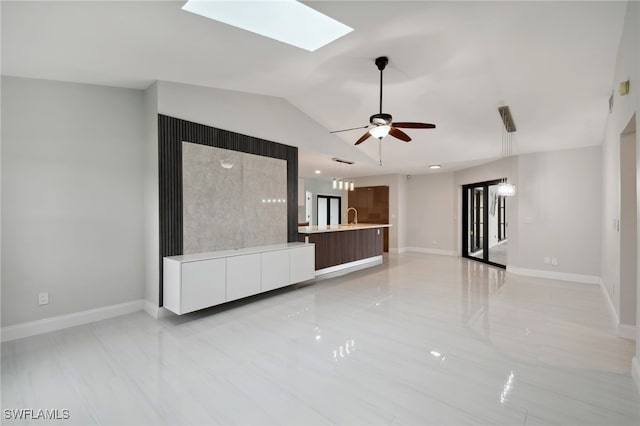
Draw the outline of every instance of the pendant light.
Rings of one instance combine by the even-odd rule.
[[[513,155],[512,146],[512,133],[516,131],[516,128],[510,110],[508,106],[503,106],[498,108],[499,113],[503,122],[502,133],[502,158],[506,158]],[[507,178],[505,176],[498,184],[497,191],[497,195],[505,197],[516,195],[516,188],[514,184],[508,182]]]
[[[349,191],[354,191],[355,189],[353,180],[349,180],[341,178],[333,178],[332,183],[332,189],[344,190]],[[344,165],[340,167],[343,167],[355,164],[353,161],[337,158],[335,157],[331,160]]]

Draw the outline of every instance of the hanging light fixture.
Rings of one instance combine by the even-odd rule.
[[[502,159],[513,155],[512,146],[512,133],[516,131],[516,128],[510,110],[508,106],[503,106],[498,108],[499,113],[503,122],[502,133]],[[516,196],[516,188],[514,184],[508,182],[506,177],[498,184],[497,191],[497,195],[505,197],[510,196]]]
[[[348,191],[354,191],[354,181],[341,178],[333,178],[332,185],[332,189],[336,189]],[[352,161],[333,157],[332,160],[343,165],[351,165],[356,164]],[[340,166],[343,167],[345,166]]]

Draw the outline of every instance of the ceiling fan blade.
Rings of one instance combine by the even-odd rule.
[[[399,128],[434,128],[437,127],[433,124],[426,123],[408,122],[395,122],[394,121],[393,126]]]
[[[330,133],[330,134],[342,132],[354,130],[360,129],[364,129],[369,127],[369,125],[364,126],[358,127],[345,129],[333,131],[328,132]]]
[[[365,134],[358,139],[355,143],[355,145],[358,145],[363,142],[370,137],[371,137],[371,134],[368,132],[365,133]]]
[[[411,138],[407,134],[400,130],[392,126],[389,131],[390,135],[395,137],[406,142],[412,141],[411,140]]]

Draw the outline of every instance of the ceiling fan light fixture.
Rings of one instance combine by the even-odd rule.
[[[369,133],[374,137],[379,138],[377,139],[382,139],[387,136],[392,126],[388,125],[379,125],[381,126],[376,126],[369,130]]]

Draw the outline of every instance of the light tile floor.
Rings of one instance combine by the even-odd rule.
[[[2,408],[69,409],[71,418],[59,424],[330,424],[573,425],[640,425],[640,399],[629,373],[635,344],[615,337],[612,316],[602,290],[596,286],[517,276],[487,265],[455,257],[407,253],[385,257],[385,264],[337,278],[277,291],[251,300],[158,321],[140,313],[2,344]],[[48,424],[40,420],[13,424]]]

